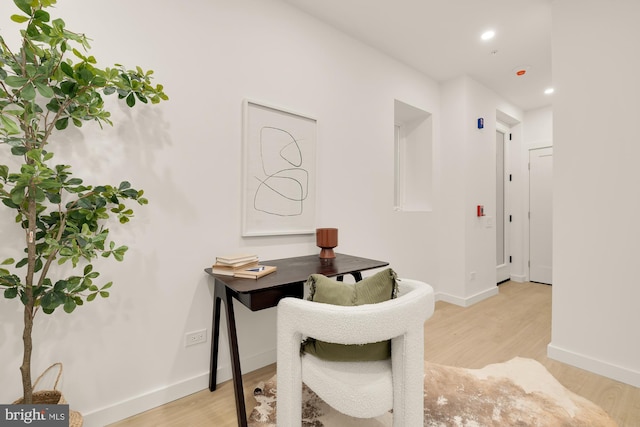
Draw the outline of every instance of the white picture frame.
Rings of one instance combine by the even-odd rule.
[[[243,139],[242,236],[259,236],[297,234],[309,234],[315,232],[316,196],[315,192],[316,176],[316,119],[296,112],[245,99],[243,103]]]

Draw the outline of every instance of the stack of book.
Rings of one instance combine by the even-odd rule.
[[[257,255],[249,254],[241,254],[237,255],[216,257],[216,261],[212,268],[212,273],[215,274],[230,276],[242,278],[251,278],[256,279],[273,272],[276,270],[276,266],[268,266],[259,264],[259,259]]]
[[[258,266],[259,260],[257,255],[249,254],[239,254],[235,255],[216,257],[216,261],[212,268],[212,273],[216,274],[232,276],[238,271],[247,268]]]

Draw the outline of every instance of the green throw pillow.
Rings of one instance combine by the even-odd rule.
[[[308,299],[312,301],[344,306],[355,306],[382,302],[397,297],[396,274],[390,267],[354,284],[340,282],[319,274],[313,274],[308,278],[307,283],[310,287],[310,295]],[[371,343],[360,345],[347,345],[325,342],[309,337],[302,344],[301,352],[312,354],[322,359],[334,361],[364,361],[383,360],[389,358],[391,353],[390,341]]]

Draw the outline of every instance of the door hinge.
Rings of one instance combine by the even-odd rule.
[[[512,263],[512,256],[509,256],[509,263]]]
[[[510,142],[512,139],[512,135],[510,132],[509,137]]]
[[[511,183],[512,179],[512,174],[509,174],[509,180]]]
[[[509,215],[509,221],[511,224],[512,220],[512,215]]]

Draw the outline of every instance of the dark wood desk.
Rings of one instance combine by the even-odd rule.
[[[210,391],[216,390],[216,381],[218,357],[221,301],[224,301],[228,331],[238,424],[243,427],[247,427],[247,418],[244,397],[233,304],[233,297],[252,311],[256,311],[276,306],[281,298],[288,297],[303,298],[303,286],[310,274],[321,274],[342,280],[345,275],[352,275],[356,281],[362,280],[362,271],[388,266],[387,262],[379,261],[337,253],[333,260],[321,260],[318,254],[298,257],[261,261],[262,264],[277,266],[277,271],[258,279],[244,279],[221,275],[212,274],[210,267],[204,270],[214,278],[214,306],[211,347],[211,360],[209,386]]]

